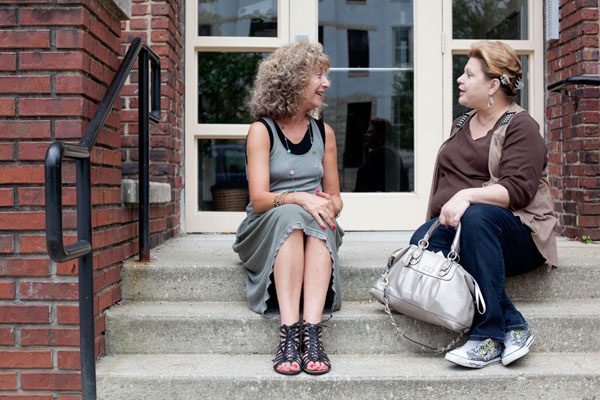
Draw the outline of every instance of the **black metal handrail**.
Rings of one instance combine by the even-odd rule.
[[[79,258],[79,301],[81,372],[82,398],[86,400],[96,399],[95,347],[93,299],[93,273],[90,160],[90,153],[137,59],[138,65],[139,172],[139,247],[140,261],[149,261],[149,122],[158,123],[160,119],[160,58],[147,44],[137,37],[132,42],[129,49],[79,144],[67,144],[56,142],[50,145],[46,153],[45,166],[46,234],[47,247],[50,258],[56,262],[63,262]],[[61,174],[63,157],[76,160],[77,224],[78,243],[65,246],[63,240],[62,211],[62,191]],[[149,105],[149,61],[151,65],[151,102]]]
[[[600,86],[600,77],[582,76],[576,77],[569,77],[565,79],[555,82],[551,84],[547,85],[547,90],[553,92],[560,92],[565,94],[568,98],[573,98],[574,110],[576,111],[578,107],[579,99],[579,95],[570,95],[566,87],[566,86],[571,85],[585,85]]]

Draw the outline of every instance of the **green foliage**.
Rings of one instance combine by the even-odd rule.
[[[259,64],[263,57],[262,53],[232,53],[200,52],[198,56],[198,107],[199,123],[251,123],[248,104],[250,92]]]
[[[592,242],[592,241],[591,237],[586,235],[582,235],[581,239],[587,244],[591,244]]]

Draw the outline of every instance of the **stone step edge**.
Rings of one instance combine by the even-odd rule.
[[[155,302],[129,301],[117,305],[106,311],[107,318],[135,318],[186,319],[192,318],[215,319],[262,319],[262,316],[250,310],[246,302],[179,302],[159,301]],[[515,306],[521,311],[525,312],[530,316],[544,316],[557,318],[561,316],[600,317],[600,299],[559,299],[555,300],[529,301],[514,301]],[[364,317],[388,317],[383,312],[383,305],[374,301],[347,301],[343,303],[341,310],[333,313],[334,319],[354,319]],[[324,318],[330,316],[324,314]]]
[[[474,370],[458,367],[444,360],[443,356],[394,354],[386,355],[331,355],[332,371],[318,379],[332,380],[337,379],[386,379],[390,378],[423,379],[439,379],[448,378],[465,380],[514,377],[527,378],[550,375],[578,376],[589,376],[600,377],[600,353],[531,353],[507,367],[500,364],[492,365],[479,370]],[[272,355],[241,355],[169,354],[148,355],[132,354],[130,355],[111,355],[100,358],[97,365],[97,372],[99,379],[105,379],[110,376],[129,376],[148,379],[173,378],[180,380],[212,379],[218,377],[222,378],[257,379],[278,379],[283,377],[272,370]],[[285,377],[285,379],[314,379],[304,373],[294,377]]]

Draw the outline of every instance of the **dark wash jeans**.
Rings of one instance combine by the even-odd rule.
[[[476,311],[469,339],[482,340],[491,338],[504,343],[505,332],[515,329],[527,328],[527,324],[521,313],[517,311],[505,292],[505,277],[527,273],[543,264],[545,260],[535,246],[529,229],[525,226],[509,211],[501,207],[484,204],[474,204],[467,209],[461,220],[462,229],[460,244],[460,264],[473,276],[480,286],[487,308],[483,316]],[[441,251],[447,256],[456,231],[454,227],[439,226],[432,235],[428,249],[436,252]],[[438,218],[434,218],[417,229],[409,242],[414,245],[424,236],[430,226]]]

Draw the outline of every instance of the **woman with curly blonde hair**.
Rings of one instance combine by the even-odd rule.
[[[335,136],[330,126],[316,119],[323,105],[323,96],[330,83],[326,74],[329,68],[329,62],[320,45],[301,41],[279,48],[260,64],[251,99],[251,112],[256,121],[250,126],[246,147],[250,203],[247,207],[247,217],[239,226],[233,248],[239,255],[247,272],[246,289],[249,305],[255,311],[269,318],[280,313],[280,342],[273,367],[276,372],[287,375],[293,375],[304,371],[310,374],[323,374],[329,372],[331,365],[322,345],[322,315],[341,308],[341,291],[337,251],[342,241],[343,232],[335,220],[342,208],[338,178]]]

